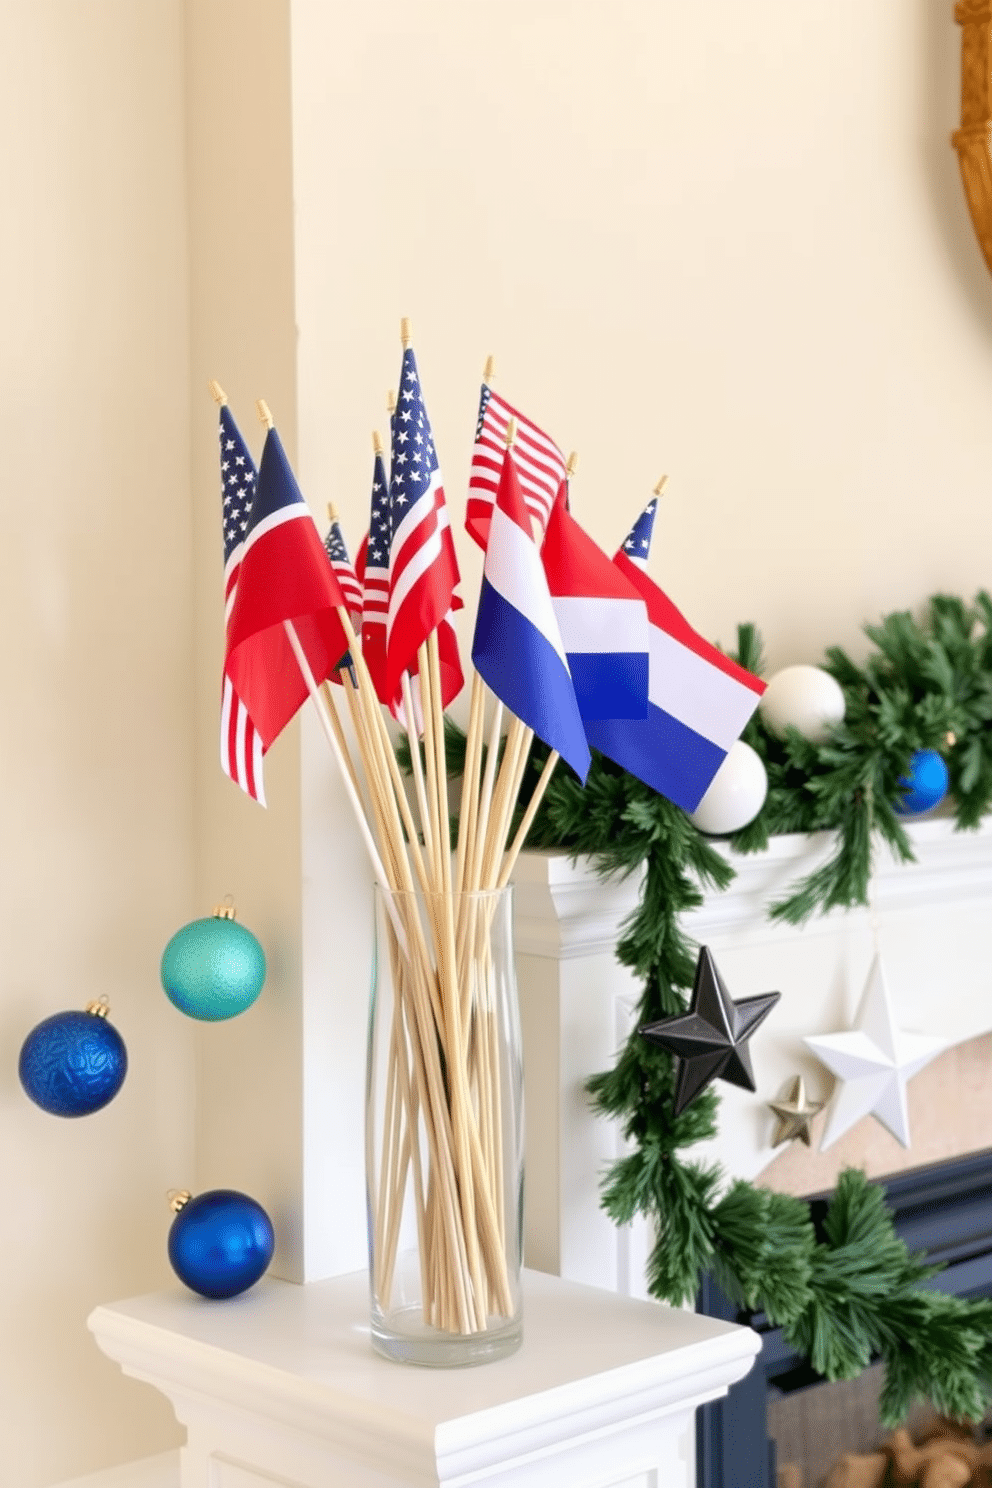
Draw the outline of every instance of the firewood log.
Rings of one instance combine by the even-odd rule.
[[[823,1488],[880,1488],[885,1478],[889,1460],[884,1452],[878,1452],[868,1455],[846,1453],[836,1462],[824,1482]]]
[[[916,1447],[905,1428],[898,1428],[884,1446],[892,1462],[891,1479],[894,1488],[961,1488],[970,1483],[978,1451],[974,1443],[955,1432],[933,1436],[922,1445]]]
[[[965,1488],[971,1480],[972,1473],[971,1464],[955,1452],[945,1451],[925,1464],[919,1480],[920,1488]]]

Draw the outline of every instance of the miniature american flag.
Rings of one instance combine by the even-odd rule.
[[[567,478],[566,462],[555,442],[484,383],[471,463],[465,522],[466,531],[484,550],[487,544],[491,516],[497,493],[506,447],[506,430],[511,417],[517,421],[513,452],[519,484],[530,518],[536,519],[542,536],[560,487]]]
[[[222,488],[222,518],[224,554],[225,624],[229,622],[235,601],[245,537],[256,486],[257,474],[255,465],[227,405],[220,407],[219,435]],[[220,757],[223,771],[253,799],[265,806],[263,771],[263,746],[247,711],[225,670],[223,681],[220,732]]]
[[[446,515],[441,473],[412,348],[404,348],[398,404],[392,421],[392,453],[390,475],[391,542],[389,560],[386,687],[389,699],[399,695],[403,673],[417,674],[417,652],[431,633],[443,625],[452,608],[459,576]],[[447,705],[463,684],[456,651],[453,666],[442,679],[442,707]]]
[[[360,620],[363,607],[363,593],[354,568],[348,555],[337,516],[332,516],[329,528],[324,540],[324,546],[343,593],[346,606],[352,618]]]
[[[386,642],[386,626],[389,596],[389,553],[391,524],[390,520],[389,487],[382,455],[376,452],[371,493],[369,531],[359,555],[362,584],[362,614],[361,631],[362,653],[380,702],[390,703],[385,680]]]

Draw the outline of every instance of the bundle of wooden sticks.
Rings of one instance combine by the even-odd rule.
[[[375,847],[380,894],[378,979],[388,978],[392,993],[382,1122],[373,1139],[380,1149],[371,1153],[370,1223],[374,1294],[388,1308],[408,1187],[414,1196],[424,1320],[443,1330],[463,1334],[482,1331],[492,1315],[509,1318],[515,1310],[510,1266],[519,1238],[508,1232],[506,1154],[503,1149],[503,1101],[511,1072],[501,1067],[502,964],[493,947],[505,889],[533,814],[530,808],[509,846],[508,839],[533,734],[512,717],[501,754],[502,705],[495,703],[483,768],[484,687],[476,674],[472,686],[457,849],[450,853],[447,777],[436,635],[431,636],[418,657],[424,757],[413,743],[413,780],[419,826],[406,794],[379,707],[356,646],[354,678],[344,671],[344,694],[358,746],[358,767],[349,759],[356,791],[368,805],[367,831]],[[408,678],[404,683],[406,717],[414,716]],[[330,728],[343,741],[343,732],[329,709]],[[542,777],[541,793],[554,765],[551,760]]]
[[[385,947],[379,946],[379,977],[388,974],[393,993],[382,1125],[369,1161],[375,1190],[369,1195],[373,1292],[388,1307],[408,1190],[415,1199],[424,1320],[443,1330],[464,1335],[484,1330],[491,1316],[510,1318],[515,1309],[508,1258],[518,1243],[505,1211],[506,1161],[502,1139],[507,1071],[500,1067],[498,965],[493,955],[493,928],[513,867],[556,762],[552,752],[511,842],[510,832],[534,733],[512,715],[501,749],[504,709],[496,699],[486,732],[486,690],[477,673],[472,679],[457,847],[450,847],[448,783],[437,632],[419,649],[417,712],[408,675],[403,680],[404,717],[422,719],[422,752],[411,729],[414,802],[410,802],[378,699],[347,612],[342,609],[351,665],[340,668],[343,688],[317,687],[290,622],[287,634],[342,772],[379,886]],[[338,711],[342,695],[357,747],[350,750]]]

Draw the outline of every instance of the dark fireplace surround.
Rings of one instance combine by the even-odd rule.
[[[992,1149],[906,1172],[881,1180],[897,1233],[912,1253],[925,1252],[930,1260],[946,1268],[926,1284],[965,1298],[992,1297],[992,1153]],[[697,1411],[697,1488],[776,1488],[775,1444],[767,1431],[767,1404],[769,1385],[789,1391],[815,1386],[821,1379],[783,1341],[781,1329],[771,1327],[763,1314],[742,1312],[706,1277],[698,1301],[698,1312],[750,1325],[762,1337],[762,1349],[751,1372],[722,1398]],[[823,1217],[830,1195],[817,1195],[810,1200],[814,1225]]]

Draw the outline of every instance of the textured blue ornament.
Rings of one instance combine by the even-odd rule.
[[[271,1260],[274,1247],[273,1227],[265,1210],[253,1198],[237,1191],[220,1189],[206,1192],[188,1200],[179,1210],[171,1226],[168,1238],[168,1256],[175,1272],[186,1286],[203,1296],[214,1299],[228,1298],[247,1290],[263,1275]]]
[[[894,804],[895,809],[899,815],[916,815],[929,810],[940,802],[948,792],[949,778],[947,766],[943,758],[937,751],[927,749],[915,752],[911,758],[909,776],[901,777],[899,782],[901,794]]]
[[[262,989],[266,973],[264,950],[254,935],[235,921],[231,911],[216,911],[213,916],[193,921],[177,931],[165,947],[161,963],[161,981],[167,996],[178,1009],[189,1016],[203,1021],[221,1021],[241,1013],[255,1001]]]
[[[127,1071],[127,1053],[121,1034],[105,1019],[106,1004],[91,1004],[91,1010],[62,1012],[45,1019],[29,1033],[22,1046],[19,1059],[19,1077],[26,1094],[47,1113],[64,1117],[79,1117],[95,1112],[110,1102],[121,1087]]]

